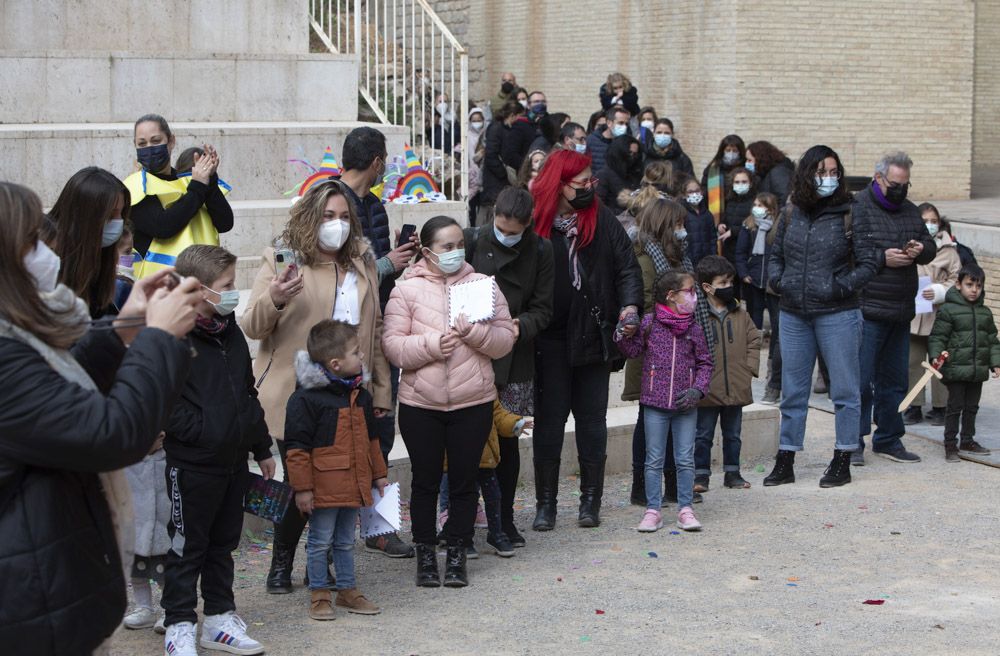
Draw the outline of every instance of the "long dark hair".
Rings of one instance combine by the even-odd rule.
[[[433,217],[425,222],[420,231],[419,237],[421,246],[429,249],[434,241],[438,232],[451,226],[455,226],[462,227],[454,218],[443,215],[439,215]],[[418,252],[417,260],[424,258],[422,253]]]
[[[787,159],[787,155],[771,143],[767,141],[757,141],[747,145],[747,150],[752,151],[755,159],[755,169],[754,173],[760,178],[764,177],[778,164]]]
[[[627,134],[614,138],[607,151],[605,162],[605,167],[616,173],[628,184],[635,186],[640,182],[642,177],[641,144],[635,137]],[[634,143],[638,149],[639,157],[636,161],[631,160],[631,147]]]
[[[80,170],[68,180],[51,210],[45,232],[45,240],[62,260],[59,280],[87,302],[92,315],[97,315],[110,305],[114,297],[118,256],[116,244],[102,248],[103,229],[118,199],[122,199],[121,219],[129,220],[131,201],[129,191],[121,181],[107,170],[92,166]]]
[[[659,244],[668,261],[669,266],[676,269],[683,267],[683,248],[675,236],[675,229],[678,225],[683,226],[688,213],[684,207],[675,201],[662,198],[656,198],[645,205],[640,211],[637,218],[637,225],[639,230],[638,243],[643,246],[649,241]]]
[[[554,145],[559,141],[562,125],[570,118],[568,114],[556,112],[555,113],[547,114],[539,121],[539,125],[541,134],[550,146]]]
[[[725,151],[727,147],[734,146],[738,148],[740,156],[740,161],[736,164],[742,166],[745,162],[745,157],[746,147],[742,138],[735,134],[731,134],[724,137],[719,144],[716,154],[710,162],[709,166],[715,165],[722,167]]]
[[[791,197],[792,203],[806,212],[812,212],[821,201],[826,201],[831,204],[842,204],[850,201],[850,195],[844,182],[845,174],[844,168],[838,154],[832,149],[824,145],[815,145],[807,150],[800,158],[793,177]],[[833,195],[826,199],[821,198],[817,193],[815,180],[817,169],[820,163],[828,157],[835,159],[840,177],[840,183]]]
[[[752,198],[757,191],[757,178],[747,169],[743,166],[737,166],[729,171],[726,175],[726,197],[727,201]],[[733,186],[734,177],[742,173],[748,176],[750,184],[750,191],[745,195],[741,196],[735,193]]]

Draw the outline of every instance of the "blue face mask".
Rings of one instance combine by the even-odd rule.
[[[926,227],[929,233],[933,237],[938,233],[939,229],[939,225],[935,223],[925,223]]]
[[[575,151],[581,154],[585,154],[587,150],[587,146],[586,143],[582,144],[578,143],[574,143]]]
[[[495,236],[499,243],[509,248],[513,247],[523,239],[523,233],[519,233],[515,235],[506,235],[503,233],[494,225],[493,227]]]
[[[220,300],[219,303],[209,302],[220,316],[226,316],[233,313],[239,303],[239,290],[230,290],[218,292],[208,287],[203,285],[203,288],[219,296]]]
[[[755,163],[753,162],[748,161],[746,162],[745,163],[745,168],[750,172],[755,172]]]
[[[612,135],[615,137],[619,137],[625,135],[627,131],[627,125],[623,124],[616,124],[612,126]]]
[[[839,185],[839,179],[834,177],[822,177],[816,176],[815,179],[817,194],[823,198],[831,196],[837,189]]]
[[[674,233],[675,238],[679,241],[683,241],[687,238],[688,234],[685,228],[680,230],[676,230]]]
[[[143,168],[149,172],[156,173],[162,170],[169,162],[170,155],[168,149],[167,144],[160,144],[141,148],[137,148],[136,155],[138,161]]]
[[[124,227],[124,220],[120,218],[114,218],[107,222],[104,227],[102,235],[102,248],[108,248],[120,240]]]
[[[654,137],[654,142],[657,147],[663,149],[669,147],[672,142],[672,135],[666,134],[655,134]]]

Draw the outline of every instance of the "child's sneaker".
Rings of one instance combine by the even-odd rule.
[[[480,529],[484,528],[488,528],[488,521],[484,510],[481,504],[477,504],[477,513],[475,518],[474,527]]]
[[[123,621],[123,625],[128,629],[143,629],[153,627],[156,622],[156,615],[152,608],[140,606],[135,608],[134,610],[126,615]]]
[[[479,559],[479,553],[474,545],[470,545],[466,547],[466,555],[467,559]]]
[[[233,610],[222,614],[207,616],[203,620],[200,646],[206,649],[222,651],[234,654],[247,655],[262,654],[265,648],[246,634],[246,624]]]
[[[161,635],[166,635],[166,628],[164,624],[165,616],[161,615],[154,625],[153,628],[154,633]]]
[[[514,556],[514,546],[504,533],[497,534],[489,533],[486,540],[489,545],[494,548],[497,555],[501,557],[508,558]]]
[[[164,651],[165,656],[197,656],[195,640],[196,629],[195,625],[189,622],[182,622],[168,626],[165,633]]]
[[[678,514],[677,527],[686,531],[700,531],[703,525],[699,522],[690,506],[686,506],[681,508]]]
[[[371,602],[361,593],[356,589],[342,590],[338,591],[336,599],[336,606],[346,609],[350,613],[366,615],[375,615],[381,612],[380,608]]]
[[[662,515],[661,511],[651,509],[647,509],[641,521],[637,527],[638,532],[654,532],[662,528]]]

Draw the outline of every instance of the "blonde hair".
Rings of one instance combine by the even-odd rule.
[[[637,218],[637,225],[639,232],[638,243],[643,246],[649,242],[658,243],[672,268],[680,268],[683,264],[683,251],[674,234],[677,225],[683,226],[687,213],[686,209],[674,200],[658,197],[645,205]]]
[[[669,194],[672,188],[673,178],[673,165],[668,162],[656,160],[650,163],[646,168],[639,189],[627,199],[626,206],[628,210],[633,216],[637,216],[648,203]]]
[[[779,216],[777,195],[769,192],[761,192],[756,195],[755,200],[765,207],[773,221],[777,221]],[[758,226],[755,218],[752,212],[745,220],[743,225],[749,230],[756,230]],[[768,232],[767,239],[767,243],[772,243],[778,230],[772,229]]]
[[[614,72],[609,74],[607,80],[607,91],[611,93],[615,84],[622,84],[623,92],[627,92],[633,87],[628,77],[619,72]]]
[[[317,262],[319,249],[318,230],[322,222],[325,209],[330,199],[337,196],[343,196],[346,202],[350,218],[350,233],[342,248],[337,251],[334,259],[343,269],[352,269],[352,258],[361,256],[368,248],[363,236],[363,231],[352,200],[344,183],[332,178],[311,187],[292,207],[289,219],[283,232],[279,239],[283,246],[297,251],[301,257],[301,263],[305,266],[311,266]]]

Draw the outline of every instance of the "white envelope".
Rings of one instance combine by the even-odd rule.
[[[391,483],[384,488],[384,496],[380,497],[377,488],[372,488],[372,495],[374,502],[373,506],[361,508],[360,513],[362,538],[368,538],[395,532],[399,530],[401,525],[400,494],[399,483]]]

